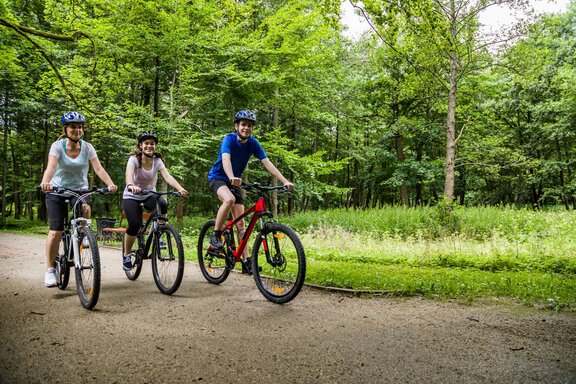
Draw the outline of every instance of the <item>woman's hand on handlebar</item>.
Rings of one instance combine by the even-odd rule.
[[[288,181],[285,184],[284,182],[284,187],[288,190],[294,190],[295,187],[294,184]]]
[[[53,185],[52,187],[51,183],[41,183],[40,186],[41,191],[45,193],[53,190]]]
[[[134,194],[139,194],[142,190],[141,188],[134,185],[130,185],[129,187],[128,185],[128,189]]]
[[[111,184],[107,186],[109,194],[110,193],[115,193],[117,191],[118,187],[114,184]]]

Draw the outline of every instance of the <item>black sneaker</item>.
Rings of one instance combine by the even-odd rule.
[[[123,269],[126,271],[133,269],[133,265],[131,259],[133,255],[133,253],[131,253],[128,255],[123,256]]]
[[[252,272],[251,259],[249,256],[246,261],[241,260],[242,270],[242,274],[246,274],[250,275],[254,274]],[[260,273],[262,270],[262,269],[259,265],[258,269]]]
[[[215,250],[219,250],[223,249],[223,242],[222,244],[221,236],[213,232],[210,236],[210,243],[211,247],[215,249]]]

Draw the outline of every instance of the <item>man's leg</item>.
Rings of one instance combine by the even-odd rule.
[[[219,199],[222,203],[217,213],[215,225],[213,234],[210,237],[210,243],[212,247],[220,250],[223,246],[221,239],[222,229],[228,217],[230,211],[234,205],[235,197],[227,186],[221,186],[217,191],[217,195]]]
[[[233,208],[232,209],[232,214],[234,218],[240,217],[245,211],[245,206],[242,204],[234,204]],[[236,223],[238,238],[239,242],[243,239],[245,232],[245,225],[244,220],[241,220]],[[242,259],[246,262],[248,255],[248,247],[246,246],[243,251],[242,255]]]

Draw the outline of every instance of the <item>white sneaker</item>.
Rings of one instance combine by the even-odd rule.
[[[51,268],[53,269],[48,270],[45,275],[45,283],[46,287],[54,287],[57,285],[57,281],[55,269]]]
[[[89,241],[87,237],[84,237],[82,241],[82,244],[83,248],[89,248],[90,244],[89,245]]]

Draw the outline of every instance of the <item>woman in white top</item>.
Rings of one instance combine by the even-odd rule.
[[[67,214],[67,208],[66,199],[70,200],[70,205],[74,204],[76,199],[68,195],[50,193],[54,187],[67,188],[75,190],[84,190],[89,188],[88,179],[89,166],[92,165],[95,173],[108,187],[110,193],[115,193],[117,188],[101,164],[93,146],[82,139],[86,120],[82,114],[71,111],[64,114],[60,119],[63,126],[63,134],[51,146],[49,153],[47,166],[44,172],[40,187],[43,192],[47,192],[46,197],[46,204],[50,227],[46,244],[46,252],[47,270],[45,276],[45,285],[50,288],[57,285],[54,265]],[[89,204],[82,204],[82,212],[77,212],[86,218],[90,218],[91,213]]]
[[[148,212],[156,208],[156,197],[152,195],[140,195],[141,190],[156,190],[157,176],[159,171],[168,184],[180,192],[181,196],[186,196],[188,193],[169,172],[162,161],[162,155],[155,150],[159,140],[154,132],[145,132],[139,135],[136,149],[131,155],[127,163],[125,176],[126,186],[123,195],[122,207],[128,222],[128,226],[125,235],[123,255],[123,269],[128,270],[133,269],[132,260],[132,247],[142,223],[142,205]],[[160,207],[162,216],[167,213],[167,204],[163,199],[159,199]]]

